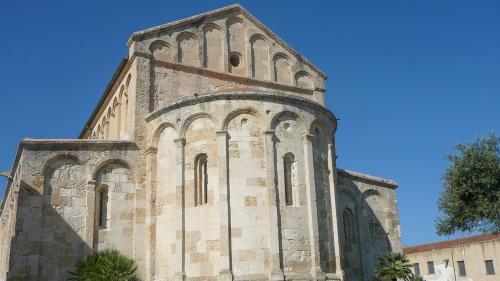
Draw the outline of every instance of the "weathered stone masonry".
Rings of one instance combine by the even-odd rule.
[[[23,140],[20,145],[2,204],[0,220],[0,280],[64,280],[75,262],[93,251],[114,248],[137,261],[141,279],[150,280],[371,280],[376,258],[383,251],[400,251],[399,226],[394,182],[353,172],[337,169],[334,136],[338,122],[333,113],[324,107],[325,75],[240,6],[235,5],[132,34],[129,43],[129,56],[119,67],[79,138],[75,140]]]

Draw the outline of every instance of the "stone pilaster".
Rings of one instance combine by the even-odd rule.
[[[218,156],[218,166],[219,184],[218,197],[216,201],[218,203],[220,227],[220,262],[221,270],[219,273],[219,281],[233,280],[231,259],[232,255],[231,246],[231,228],[229,192],[229,181],[228,177],[229,173],[228,158],[228,135],[226,131],[219,131],[217,134]]]
[[[156,182],[157,164],[156,166],[157,158],[157,147],[150,147],[145,151],[146,157],[146,184],[145,182],[146,190],[146,207],[145,213],[146,235],[146,245],[145,268],[145,281],[154,280],[156,269]]]
[[[86,199],[87,213],[85,229],[85,244],[86,242],[88,252],[84,254],[88,255],[93,251],[94,247],[94,243],[97,243],[97,241],[94,241],[95,237],[95,232],[97,231],[95,227],[96,218],[95,217],[95,212],[96,186],[97,182],[95,180],[91,180],[87,182],[86,193]]]
[[[319,231],[317,208],[314,166],[313,149],[313,140],[314,136],[307,133],[304,137],[304,148],[305,170],[305,175],[307,195],[307,203],[308,213],[310,246],[311,250],[311,274],[314,280],[325,280],[325,274],[321,268],[321,260],[318,229]]]
[[[269,269],[271,269],[270,276],[270,280],[284,280],[284,276],[281,257],[282,253],[280,237],[280,230],[279,207],[276,173],[276,166],[275,137],[274,131],[264,131],[265,141],[265,151],[268,193],[269,217],[269,221],[270,263]]]
[[[184,159],[185,145],[186,143],[185,138],[179,138],[174,141],[176,145],[175,157],[176,167],[176,174],[175,178],[176,184],[176,213],[175,217],[176,225],[176,249],[175,280],[185,280],[186,276],[185,271],[185,210],[184,177]]]
[[[333,237],[335,260],[335,274],[336,279],[343,280],[343,272],[341,266],[340,238],[339,227],[340,222],[338,218],[337,209],[337,203],[336,196],[337,184],[336,161],[336,156],[335,147],[333,143],[328,143],[328,163],[329,177],[328,177],[330,189],[330,197],[332,217],[333,231]]]

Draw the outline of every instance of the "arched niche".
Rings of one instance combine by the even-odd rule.
[[[223,42],[223,35],[219,26],[213,23],[207,23],[203,28],[203,33],[204,61],[203,65],[207,68],[219,71],[223,71]]]
[[[176,165],[183,165],[183,175],[184,177],[182,190],[184,199],[185,229],[189,229],[189,233],[198,233],[195,235],[186,235],[185,242],[185,252],[186,256],[201,255],[210,255],[210,249],[205,247],[201,248],[195,246],[200,243],[203,245],[210,244],[214,233],[219,234],[220,229],[220,225],[213,222],[213,218],[220,216],[218,205],[217,196],[222,184],[219,177],[219,160],[217,132],[217,122],[206,114],[198,114],[190,117],[185,124],[184,140],[185,140],[183,163],[177,161]],[[191,278],[216,275],[222,269],[216,259],[210,259],[203,263],[210,269],[204,275],[199,271],[195,265],[199,265],[198,261],[191,259],[186,259],[186,275]],[[196,169],[200,155],[206,155],[203,164],[203,181],[207,183],[204,185],[203,204],[195,204],[195,188],[197,181],[196,179],[199,173]]]
[[[151,53],[152,54],[154,59],[160,61],[171,61],[171,48],[170,46],[167,42],[160,40],[159,40],[152,42],[149,48]]]
[[[310,74],[304,71],[299,71],[295,76],[295,80],[296,86],[309,89],[314,89],[314,83],[312,78]]]
[[[302,136],[306,131],[304,125],[304,121],[302,117],[298,113],[291,111],[283,111],[274,115],[271,121],[270,125],[270,129],[275,131],[275,133],[279,134],[281,133],[286,134],[290,134],[294,133],[298,136]]]
[[[278,82],[279,83],[290,85],[292,84],[292,76],[290,60],[289,60],[288,56],[282,53],[278,53],[273,56],[274,75],[274,81]]]
[[[98,165],[94,173],[94,177],[96,184],[96,202],[94,206],[94,236],[93,249],[97,251],[107,249],[116,249],[127,256],[133,256],[133,251],[134,239],[133,235],[135,210],[135,199],[136,188],[133,175],[127,163],[119,159],[109,159]],[[106,227],[99,227],[99,212],[100,208],[98,199],[99,191],[104,189],[107,191],[106,210],[107,214]]]
[[[267,40],[263,35],[258,34],[254,34],[250,39],[251,54],[252,68],[252,77],[256,79],[263,80],[270,80],[269,57],[269,49],[268,45]]]
[[[200,59],[199,52],[200,54],[199,44],[199,39],[193,33],[189,32],[182,32],[177,36],[178,48],[178,62],[186,65],[195,66],[200,66]]]
[[[187,131],[194,121],[198,119],[205,118],[209,120],[214,124],[217,124],[217,119],[210,114],[205,112],[198,112],[187,117],[183,123],[180,128],[180,137],[185,137]]]
[[[239,74],[244,74],[245,70],[244,63],[245,57],[241,55],[246,53],[245,50],[246,34],[242,19],[237,17],[230,17],[226,22],[226,37],[228,48],[228,57],[235,54],[239,54],[239,58],[240,62],[237,66],[233,66],[228,61],[228,68],[229,72]]]
[[[156,156],[151,165],[152,169],[151,173],[154,180],[154,184],[152,190],[155,203],[152,207],[155,218],[154,233],[151,238],[155,240],[155,250],[156,269],[155,277],[159,280],[168,280],[175,275],[175,269],[171,265],[177,262],[176,254],[171,251],[164,251],[176,243],[176,213],[177,209],[176,204],[176,181],[179,176],[177,172],[179,168],[177,161],[177,145],[175,141],[178,137],[177,133],[173,126],[168,123],[161,124],[154,134],[152,146],[157,148]]]
[[[66,280],[68,270],[72,269],[74,262],[82,259],[90,250],[83,239],[85,233],[87,201],[86,200],[87,176],[83,167],[76,156],[64,154],[48,160],[44,168],[44,185],[42,199],[41,221],[39,252],[40,264],[45,265],[39,268],[38,276],[46,280]],[[60,255],[54,255],[55,248]]]
[[[258,112],[254,108],[250,107],[245,107],[247,108],[239,108],[229,113],[224,119],[222,123],[222,127],[221,130],[223,131],[227,131],[229,123],[230,122],[235,118],[243,114],[249,114],[253,116],[257,116]]]

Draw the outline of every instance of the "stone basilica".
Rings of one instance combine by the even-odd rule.
[[[338,120],[324,105],[326,75],[308,61],[239,5],[233,5],[196,16],[133,33],[128,41],[128,57],[121,62],[78,139],[25,139],[20,143],[0,210],[0,280],[65,280],[76,261],[95,251],[112,248],[135,260],[142,280],[372,280],[377,257],[385,251],[401,251],[395,181],[336,168],[335,135]]]

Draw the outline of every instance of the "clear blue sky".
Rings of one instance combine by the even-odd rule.
[[[495,131],[500,134],[500,1],[413,1],[407,0],[311,1],[240,1],[243,6],[328,75],[327,106],[341,119],[336,137],[339,167],[397,180],[400,185],[398,196],[403,239],[404,244],[409,245],[446,239],[435,234],[434,221],[439,214],[436,204],[441,188],[441,176],[446,164],[445,156],[456,144]],[[234,3],[230,1],[34,1],[2,0],[0,15],[2,34],[0,70],[0,169],[7,170],[11,167],[19,140],[24,137],[43,138],[73,138],[77,136],[107,84],[121,58],[127,55],[126,42],[132,32]],[[2,178],[0,190],[3,194],[5,183]]]

